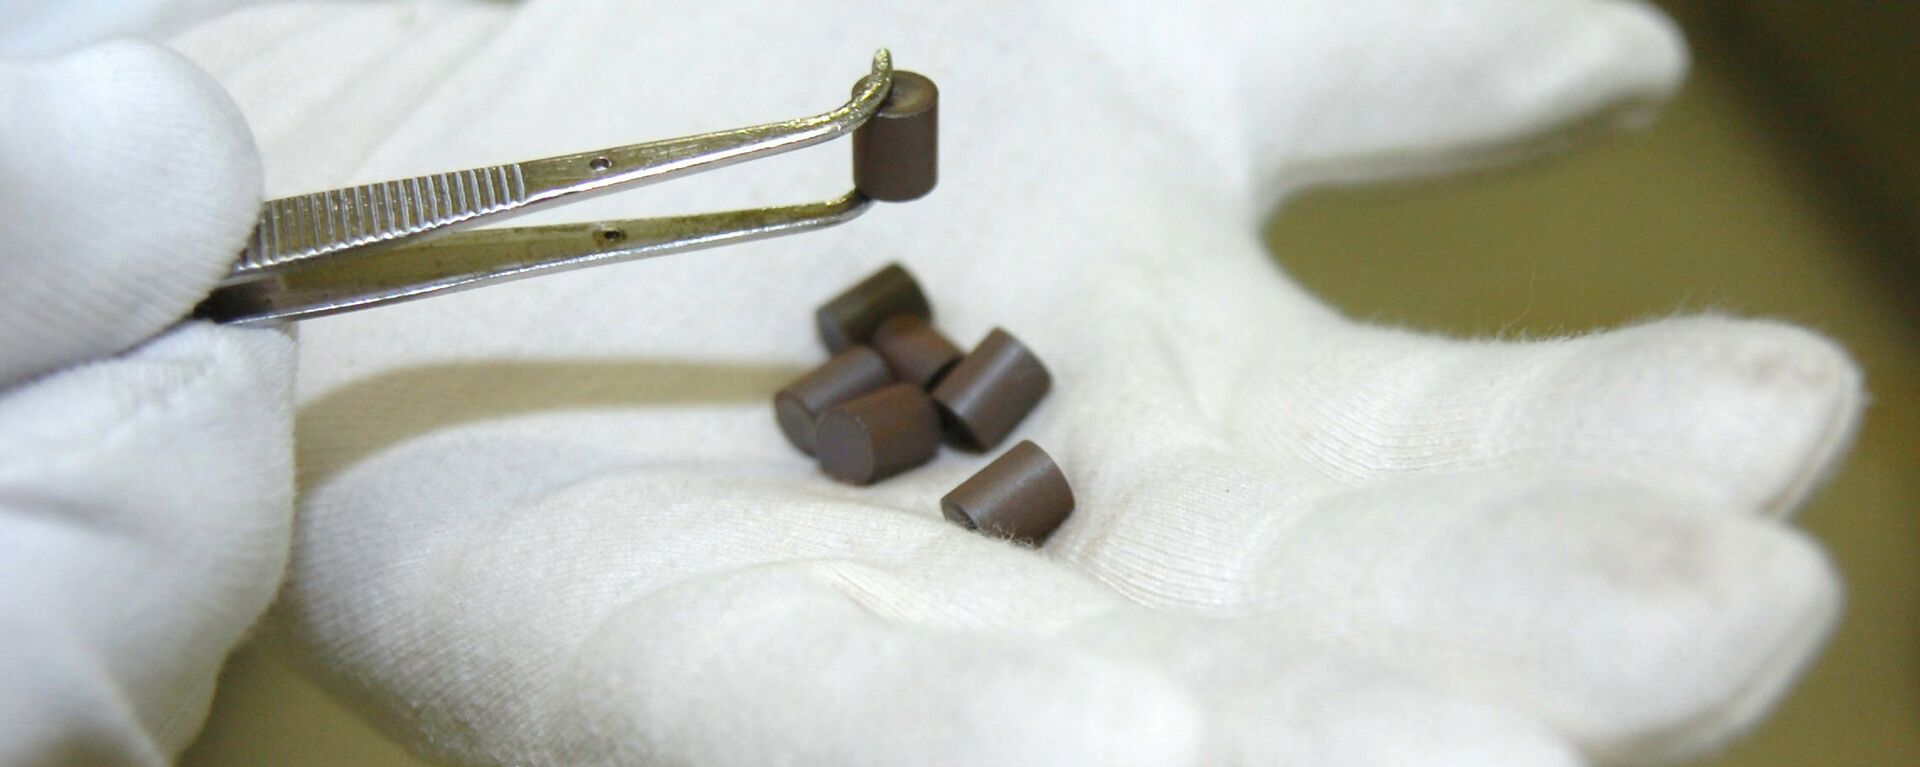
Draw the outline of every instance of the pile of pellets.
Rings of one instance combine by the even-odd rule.
[[[965,355],[933,326],[931,306],[916,281],[905,269],[893,263],[817,308],[815,322],[831,358],[774,395],[776,419],[792,445],[815,457],[824,472],[838,481],[865,486],[932,461],[943,439],[971,452],[995,449],[1050,390],[1051,376],[1035,355],[1012,335],[997,327]],[[940,500],[944,516],[966,528],[1031,545],[1042,542],[1072,511],[1075,501],[1063,473],[1047,453],[1029,441],[1020,442]]]

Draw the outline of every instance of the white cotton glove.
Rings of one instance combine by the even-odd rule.
[[[1306,180],[1427,171],[1527,152],[1576,122],[1631,117],[1675,88],[1686,58],[1673,26],[1644,6],[1611,2],[1285,2],[1221,5],[790,3],[769,6],[537,0],[514,6],[260,9],[193,31],[179,42],[234,91],[262,139],[274,195],[670,136],[803,114],[841,101],[876,45],[942,86],[942,182],[933,195],[818,234],[537,280],[305,324],[298,451],[305,494],[275,634],[329,688],[422,755],[456,764],[1526,765],[1666,761],[1720,745],[1759,719],[1816,651],[1840,607],[1837,576],[1814,544],[1782,523],[1837,461],[1858,418],[1860,375],[1840,350],[1814,334],[1772,322],[1680,317],[1597,335],[1526,343],[1454,340],[1348,322],[1277,274],[1257,235],[1268,203]],[[824,358],[808,321],[814,304],[892,259],[917,272],[947,333],[966,345],[1002,324],[1043,356],[1056,388],[1019,430],[1058,458],[1080,507],[1040,552],[963,531],[939,518],[937,499],[987,459],[957,452],[870,489],[836,485],[782,440],[768,404],[772,391]],[[586,220],[825,198],[845,189],[846,147],[833,146],[552,211],[540,220]]]
[[[243,119],[216,84],[182,57],[148,43],[122,41],[42,60],[0,60],[0,347],[0,637],[0,765],[164,764],[189,742],[204,719],[219,665],[274,594],[284,570],[291,525],[291,339],[281,332],[177,323],[226,272],[258,212],[260,163]]]

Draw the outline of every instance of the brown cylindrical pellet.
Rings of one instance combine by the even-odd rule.
[[[815,317],[820,337],[830,351],[837,353],[853,345],[866,343],[874,331],[883,321],[897,314],[910,314],[930,320],[932,316],[931,308],[924,294],[910,273],[898,264],[890,264],[818,307]]]
[[[1050,387],[1050,375],[1038,359],[1020,341],[996,327],[979,345],[952,368],[932,391],[932,395],[958,440],[964,445],[979,450],[990,449],[1004,439],[1044,396]]]
[[[924,387],[930,386],[962,357],[962,353],[954,344],[923,318],[909,314],[899,314],[884,320],[874,331],[869,341],[872,348],[884,358],[896,377],[902,381]]]
[[[823,469],[834,478],[851,484],[866,485],[929,462],[936,454],[941,437],[940,420],[931,400],[923,389],[911,384],[895,383],[828,409],[816,426],[816,454]]]
[[[1042,542],[1074,509],[1075,499],[1064,475],[1047,453],[1030,441],[1022,441],[942,498],[942,513],[950,520],[967,528],[1032,545]]]
[[[774,402],[777,420],[786,437],[801,451],[811,454],[815,451],[816,425],[821,415],[831,407],[894,383],[894,377],[883,357],[867,346],[854,346],[838,354],[819,367],[797,379],[775,395]]]
[[[852,140],[854,185],[859,192],[872,199],[886,201],[904,201],[916,199],[930,192],[937,182],[938,89],[930,79],[910,71],[894,70],[889,94],[875,113],[854,132]],[[864,80],[853,88],[858,91]]]

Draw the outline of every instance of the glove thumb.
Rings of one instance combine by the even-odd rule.
[[[291,387],[295,343],[280,330],[218,327],[194,321],[120,356],[53,373],[0,398],[0,579],[0,636],[6,636],[6,652],[0,654],[0,764],[160,764],[169,761],[200,729],[222,661],[277,590],[288,555],[292,514]]]

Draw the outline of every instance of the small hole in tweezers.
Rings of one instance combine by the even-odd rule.
[[[601,241],[609,244],[618,243],[624,240],[626,236],[623,230],[615,229],[605,229],[598,232],[598,236]]]
[[[593,158],[589,163],[589,167],[595,172],[604,172],[608,170],[612,167],[613,163],[611,159],[604,156]]]

